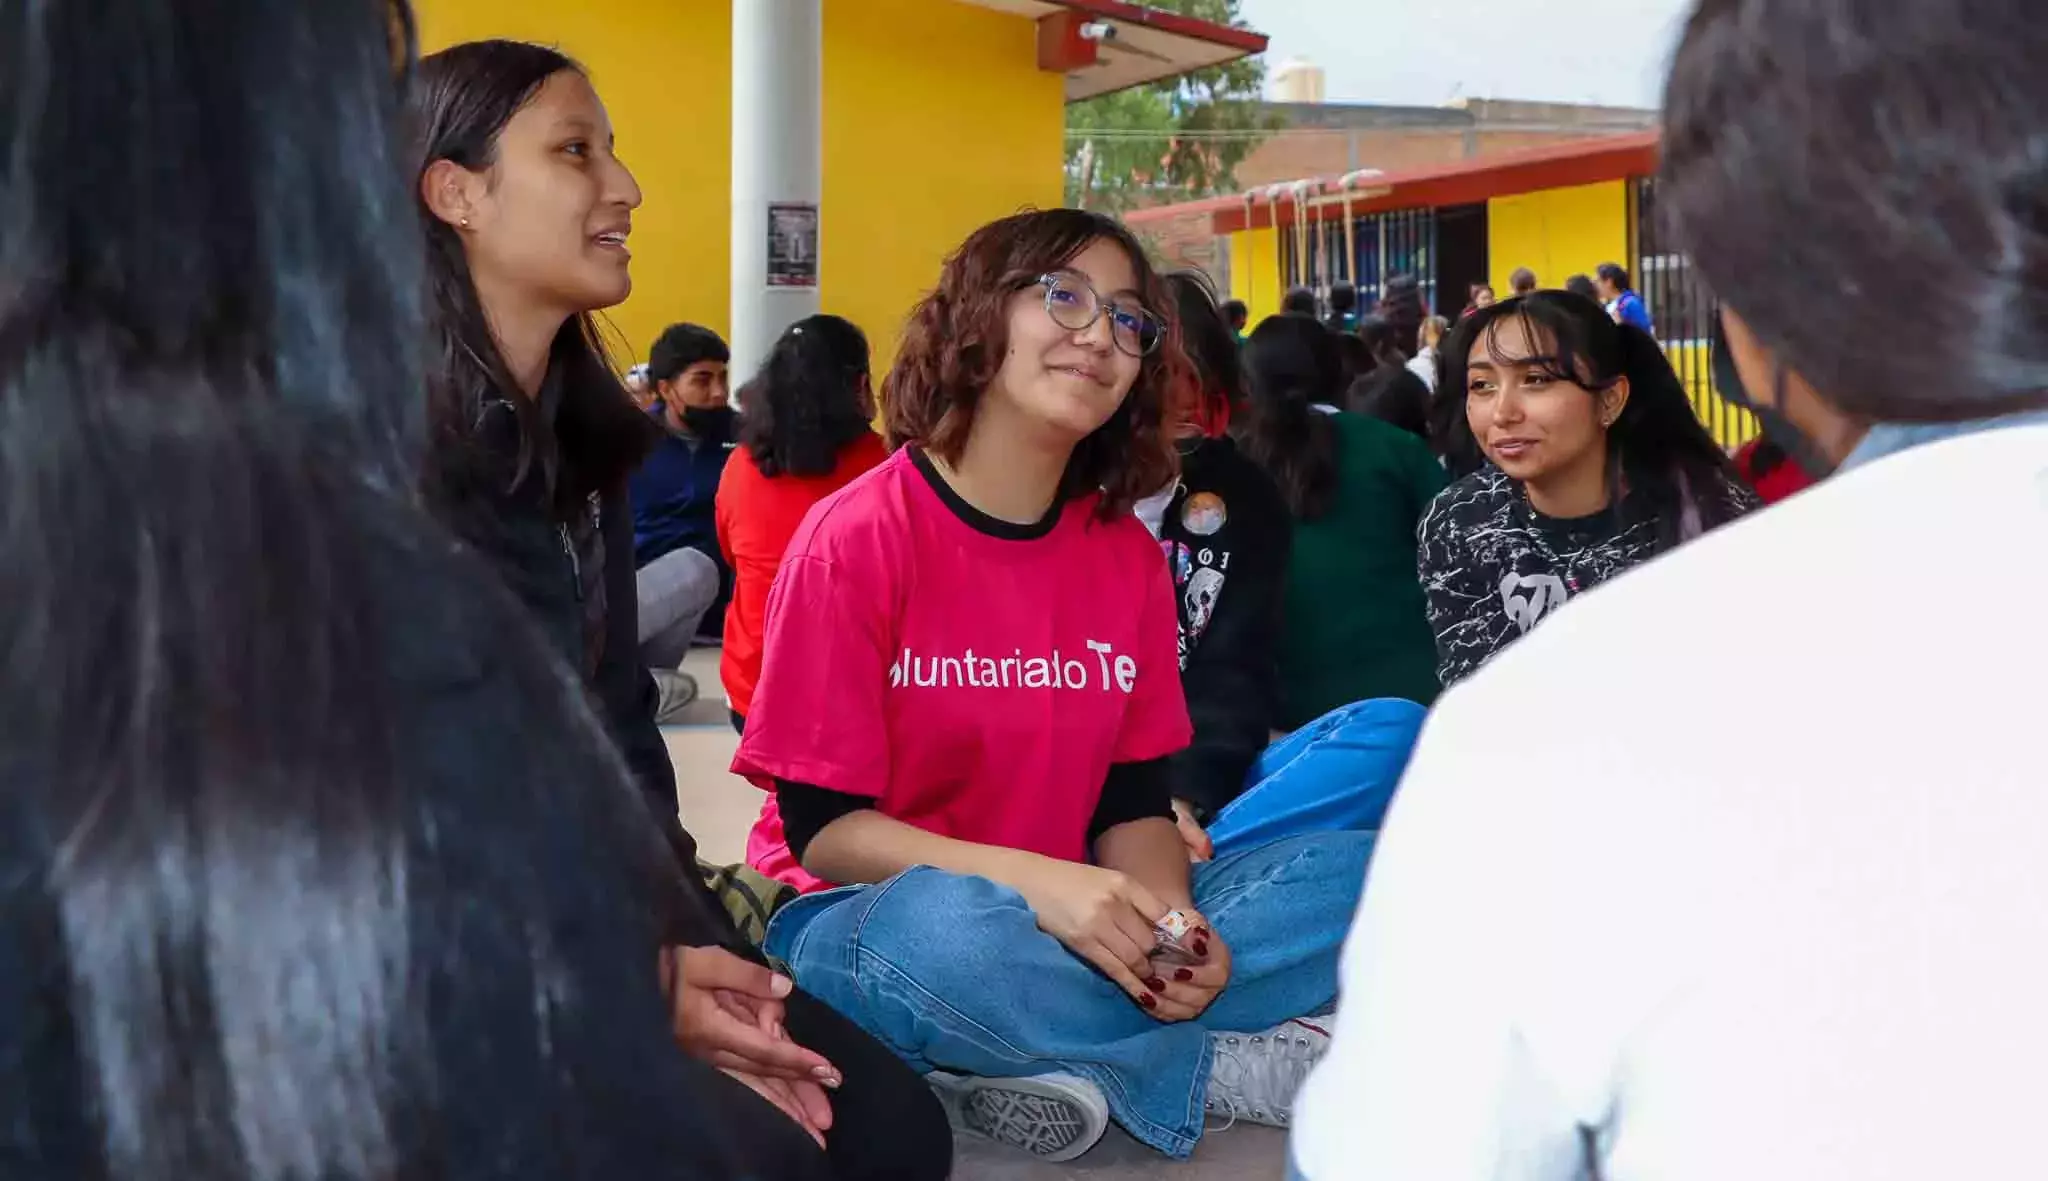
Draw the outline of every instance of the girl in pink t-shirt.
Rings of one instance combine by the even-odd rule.
[[[1175,1157],[1194,1149],[1206,1111],[1285,1126],[1294,1091],[1327,1039],[1306,1017],[1334,999],[1336,954],[1356,902],[1372,837],[1344,832],[1290,838],[1193,865],[1175,824],[1164,759],[1189,742],[1170,574],[1131,503],[1171,480],[1175,456],[1163,422],[1169,385],[1185,366],[1163,287],[1128,230],[1094,213],[1060,210],[1019,214],[981,228],[948,260],[936,288],[915,310],[884,392],[894,456],[813,508],[791,542],[768,602],[763,670],[734,769],[773,791],[749,845],[753,864],[807,891],[775,916],[766,945],[797,977],[933,1077],[961,1125],[1059,1160],[1085,1152],[1112,1115],[1137,1138]],[[1186,931],[1178,949],[1161,945],[1155,924]]]

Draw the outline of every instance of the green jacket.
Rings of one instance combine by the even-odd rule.
[[[1426,506],[1449,482],[1444,469],[1421,438],[1380,420],[1342,413],[1332,416],[1338,431],[1338,490],[1332,507],[1314,520],[1296,522],[1285,591],[1285,625],[1281,648],[1282,729],[1294,729],[1335,708],[1365,699],[1395,697],[1430,705],[1439,692],[1434,641],[1417,572],[1417,527]]]

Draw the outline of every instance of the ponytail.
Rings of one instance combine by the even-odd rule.
[[[1233,428],[1248,457],[1274,479],[1291,513],[1299,521],[1313,520],[1328,510],[1337,490],[1337,432],[1329,414],[1315,407],[1334,400],[1342,371],[1335,338],[1311,317],[1284,315],[1268,319],[1248,338],[1244,356],[1248,393],[1248,414]]]
[[[871,429],[861,386],[869,374],[869,344],[859,327],[836,315],[813,315],[792,325],[775,343],[759,374],[740,390],[740,440],[764,476],[823,476],[837,465],[839,451]]]

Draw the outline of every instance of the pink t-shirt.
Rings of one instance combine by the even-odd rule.
[[[762,673],[733,770],[769,790],[775,778],[870,797],[883,814],[942,836],[1086,861],[1086,833],[1111,764],[1160,758],[1186,746],[1192,737],[1178,670],[1176,614],[1168,572],[1148,531],[1132,514],[1108,523],[1095,518],[1097,496],[1066,504],[1049,532],[1027,538],[999,536],[970,524],[933,486],[905,449],[813,508],[792,540],[769,597]],[[828,885],[803,870],[789,853],[772,793],[748,841],[748,860],[756,869],[807,891]]]

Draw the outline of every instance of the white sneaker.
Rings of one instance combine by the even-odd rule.
[[[676,670],[650,669],[658,691],[658,699],[655,711],[655,720],[658,725],[667,725],[677,722],[683,713],[699,696],[699,686],[694,677]]]
[[[1258,1034],[1212,1033],[1212,1062],[1205,1108],[1210,1114],[1282,1128],[1290,1126],[1294,1098],[1330,1043],[1330,1034],[1322,1025],[1296,1018]]]
[[[1019,1078],[988,1078],[935,1071],[925,1076],[945,1106],[954,1128],[1017,1148],[1047,1161],[1066,1161],[1082,1155],[1100,1139],[1108,1127],[1108,1105],[1097,1085],[1071,1073],[1058,1072]]]

